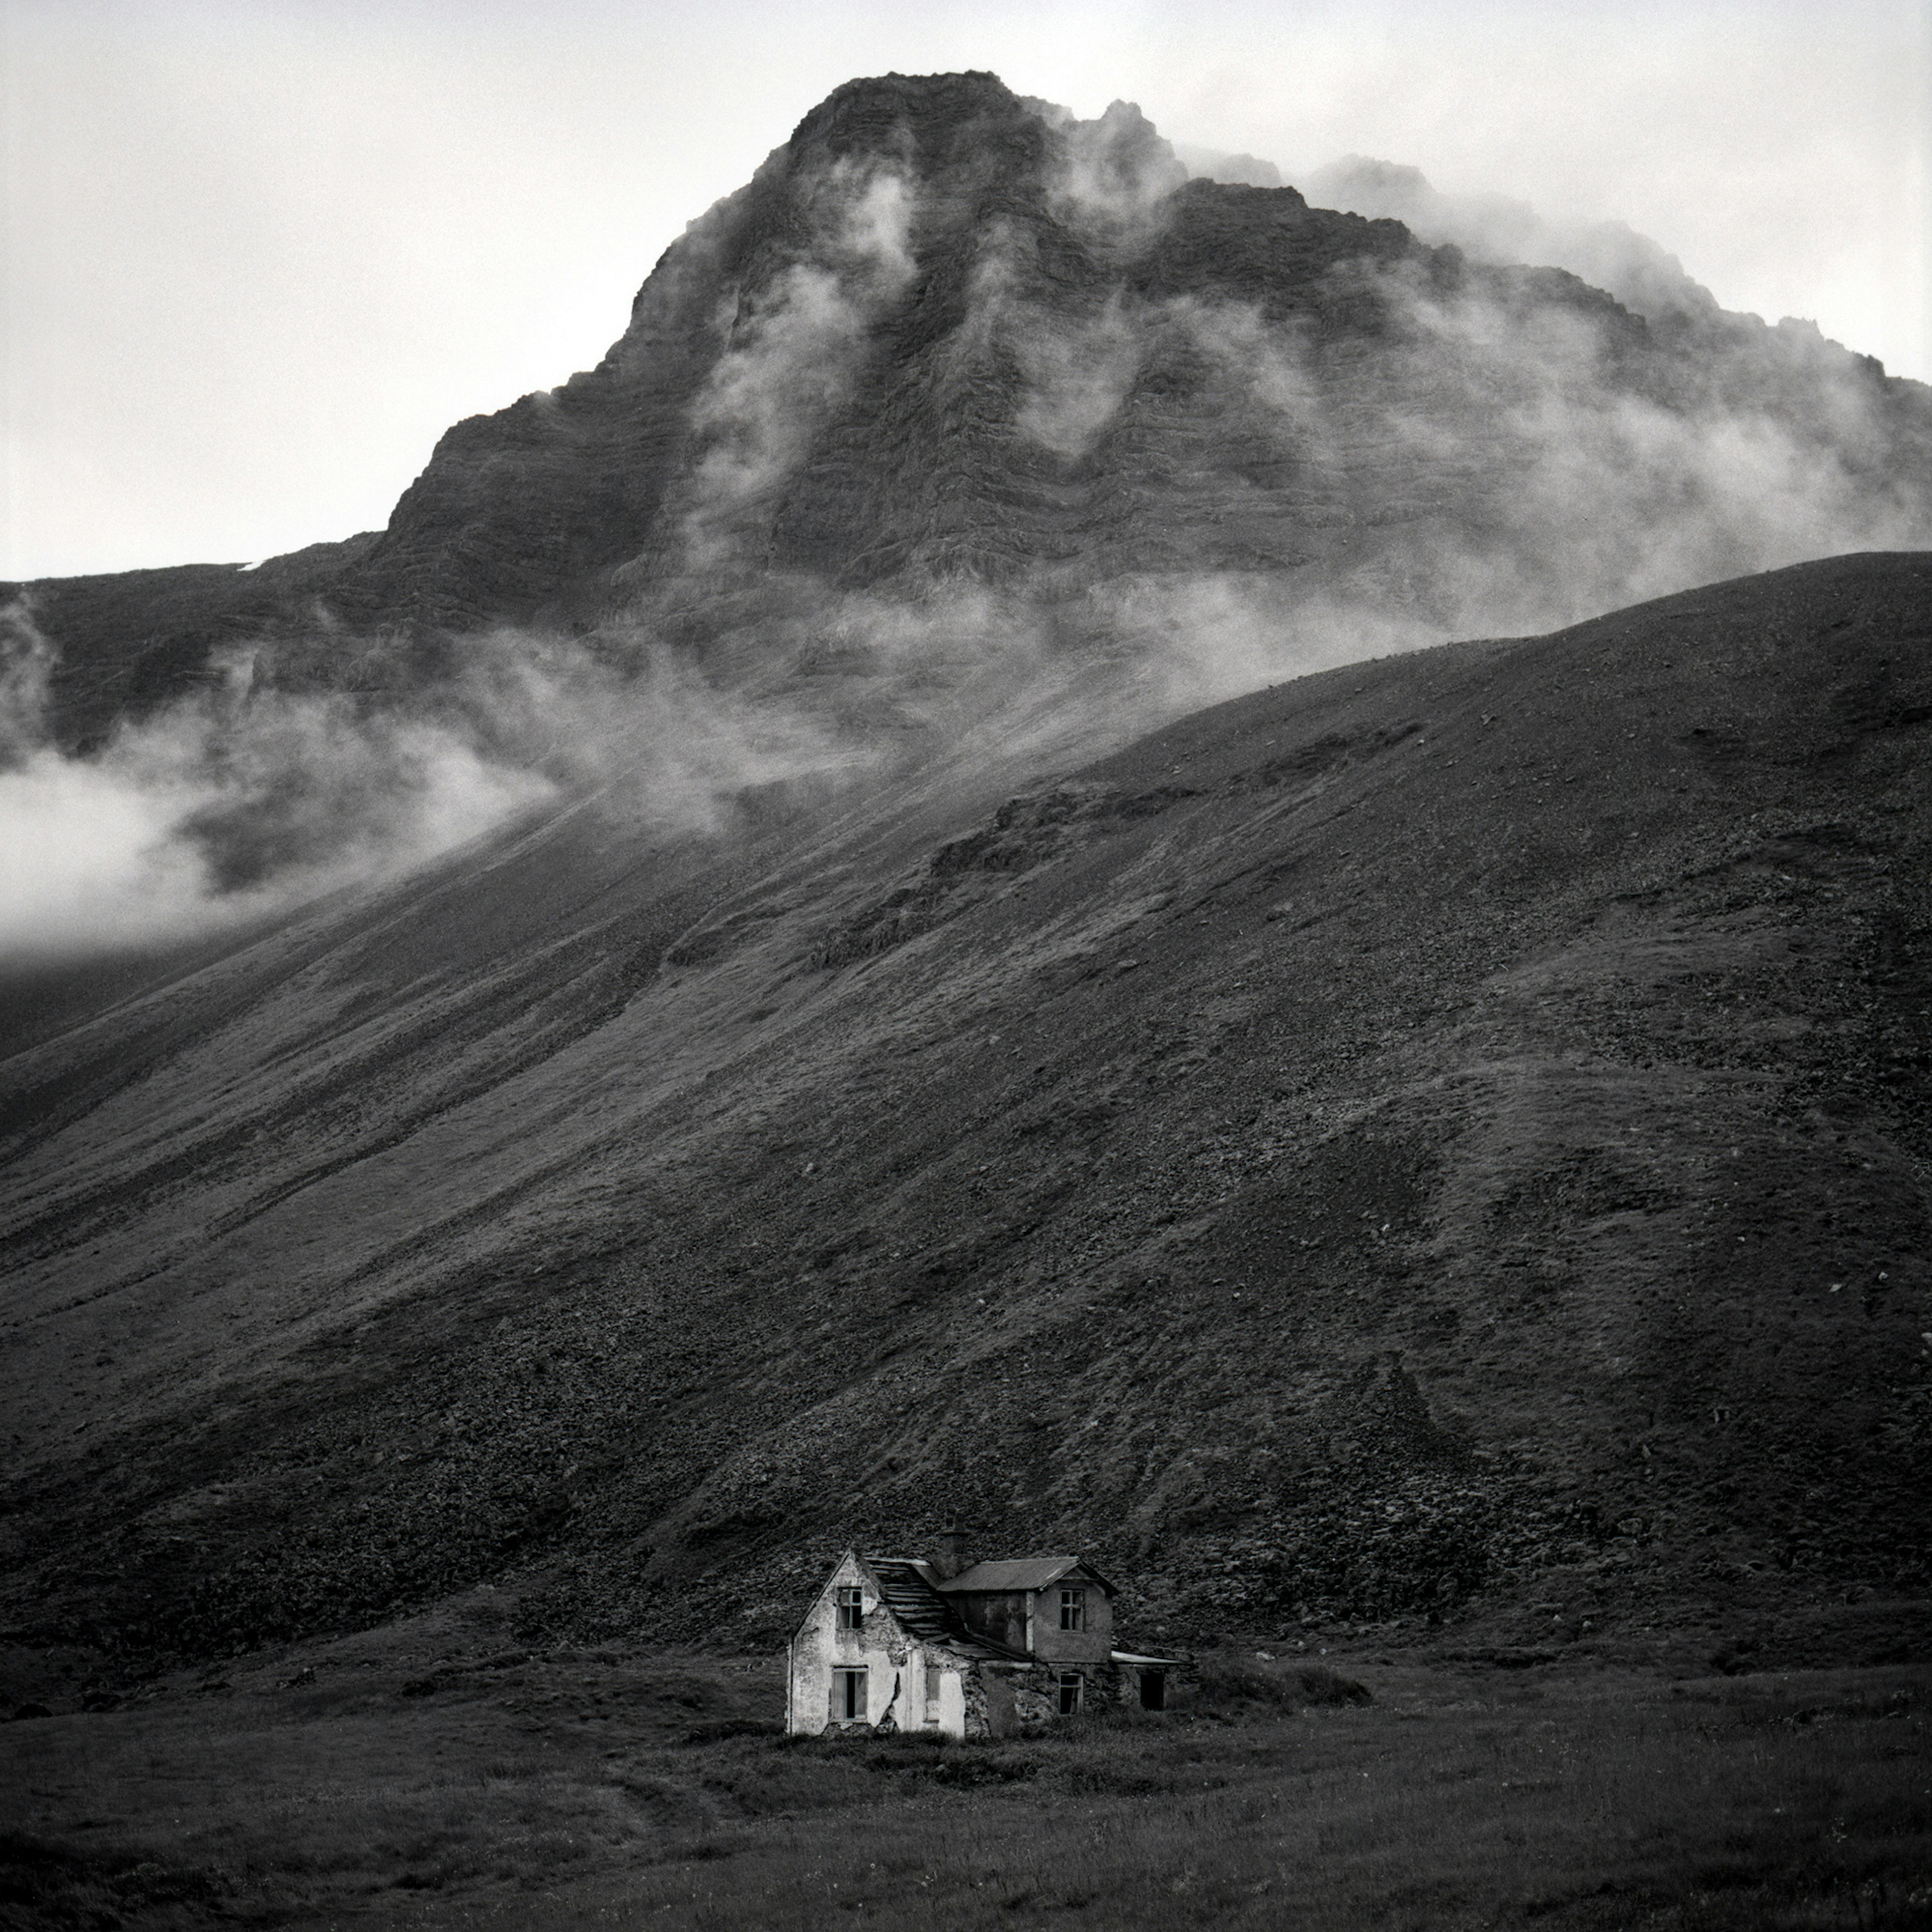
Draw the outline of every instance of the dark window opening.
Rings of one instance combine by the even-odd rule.
[[[842,1630],[856,1630],[862,1628],[863,1618],[863,1599],[861,1588],[854,1587],[840,1587],[836,1594],[837,1612],[837,1627]]]
[[[832,1690],[832,1715],[837,1720],[864,1722],[867,1718],[868,1705],[868,1673],[866,1670],[840,1669],[833,1672]]]
[[[1064,1630],[1078,1630],[1084,1628],[1084,1592],[1078,1589],[1063,1589],[1060,1594],[1060,1628]]]
[[[1060,1672],[1058,1682],[1058,1710],[1062,1715],[1078,1713],[1082,1707],[1084,1679],[1081,1672]]]
[[[1139,1673],[1139,1700],[1141,1708],[1156,1712],[1165,1708],[1166,1673],[1158,1670],[1144,1670]]]

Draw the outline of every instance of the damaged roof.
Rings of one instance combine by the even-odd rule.
[[[986,1660],[1008,1661],[1026,1654],[968,1630],[955,1608],[935,1589],[931,1565],[915,1560],[870,1558],[865,1560],[878,1586],[881,1600],[910,1636],[942,1642],[964,1654]]]

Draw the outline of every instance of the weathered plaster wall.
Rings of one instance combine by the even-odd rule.
[[[790,1726],[794,1732],[816,1734],[834,1721],[831,1703],[834,1670],[842,1667],[865,1667],[868,1672],[867,1722],[890,1695],[891,1680],[876,1589],[856,1557],[848,1552],[830,1576],[793,1640]],[[857,1632],[840,1630],[837,1623],[837,1592],[854,1585],[860,1588],[865,1596],[866,1624]],[[883,1685],[878,1680],[881,1665],[887,1670]]]
[[[1070,1586],[1084,1589],[1084,1626],[1078,1630],[1064,1630],[1059,1628],[1060,1584],[1036,1592],[1034,1616],[1034,1654],[1045,1661],[1103,1664],[1108,1658],[1114,1645],[1112,1605],[1103,1592],[1094,1584],[1082,1585],[1076,1578]]]
[[[830,1728],[854,1728],[832,1706],[833,1673],[842,1669],[864,1669],[867,1673],[867,1707],[862,1722],[870,1729],[889,1721],[893,1729],[915,1731],[926,1727],[926,1678],[928,1663],[939,1667],[938,1729],[957,1737],[971,1734],[960,1660],[910,1638],[881,1602],[870,1573],[850,1553],[838,1564],[794,1638],[791,1654],[788,1724],[792,1732],[815,1735]],[[862,1624],[856,1631],[838,1628],[838,1591],[854,1586],[862,1591]]]
[[[957,1667],[950,1668],[942,1666],[936,1712],[928,1706],[928,1717],[937,1716],[936,1729],[946,1736],[962,1738],[969,1734],[966,1673]]]

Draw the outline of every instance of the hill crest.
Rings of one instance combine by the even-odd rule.
[[[379,1619],[482,1577],[513,1589],[529,1632],[609,1630],[766,1642],[827,1548],[857,1534],[914,1544],[954,1510],[1002,1544],[1080,1546],[1134,1580],[1136,1622],[1177,1638],[1332,1618],[1528,1640],[1546,1596],[1634,1642],[1646,1623],[1820,1642],[1848,1590],[1923,1591],[1928,1118],[1932,915],[1924,892],[1932,562],[1918,554],[1843,559],[1687,593],[1548,638],[1466,644],[1336,669],[1186,718],[1096,764],[1019,787],[1000,772],[782,812],[757,836],[656,844],[578,812],[359,903],[316,910],[159,992],[135,994],[8,1061],[16,1634],[190,1654]]]

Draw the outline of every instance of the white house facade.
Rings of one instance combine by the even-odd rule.
[[[1045,1556],[961,1567],[956,1538],[938,1562],[844,1553],[800,1625],[788,1647],[786,1730],[794,1733],[922,1732],[957,1738],[998,1736],[1108,1702],[1162,1708],[1167,1679],[1180,1660],[1112,1649],[1112,1586],[1077,1557]]]
[[[928,1731],[958,1738],[987,1734],[982,1666],[987,1663],[1024,1665],[1026,1659],[961,1628],[938,1592],[932,1566],[908,1558],[867,1558],[849,1550],[840,1560],[790,1642],[788,1662],[787,1730],[808,1734],[863,1726],[874,1731]]]

